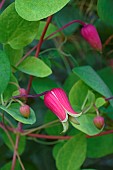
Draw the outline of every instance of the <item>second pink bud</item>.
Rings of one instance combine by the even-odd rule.
[[[101,52],[102,50],[102,44],[98,33],[95,27],[91,24],[87,24],[84,26],[83,27],[81,30],[81,34],[86,41],[96,50]]]

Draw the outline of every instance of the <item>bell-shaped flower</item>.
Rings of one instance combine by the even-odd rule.
[[[75,118],[79,117],[82,113],[83,112],[79,113],[75,112],[72,107],[64,90],[60,88],[55,88],[51,90],[46,93],[44,97],[44,102],[47,107],[59,118],[63,125],[64,129],[63,133],[64,132],[67,130],[68,126],[68,117],[71,116],[71,117]],[[74,118],[74,122],[76,122],[78,124],[80,123],[75,119]]]
[[[81,34],[86,41],[95,49],[96,49],[96,50],[101,52],[102,50],[102,44],[98,33],[95,27],[91,24],[87,24],[83,26],[81,30]]]

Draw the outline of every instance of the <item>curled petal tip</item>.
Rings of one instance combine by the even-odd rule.
[[[66,120],[66,122],[62,122],[63,127],[63,131],[60,133],[64,133],[68,130],[69,124]]]

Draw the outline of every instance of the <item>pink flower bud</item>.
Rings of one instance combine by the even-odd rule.
[[[68,114],[74,117],[77,117],[81,115],[79,114],[73,110],[73,108],[71,106],[67,96],[66,97],[66,93],[60,88],[55,88],[45,94],[44,98],[44,102],[47,107],[53,112],[54,112],[56,116],[60,119],[61,122],[66,122],[68,119]]]
[[[81,30],[81,34],[86,41],[95,49],[96,49],[96,50],[101,52],[102,50],[102,44],[98,33],[95,27],[91,24],[86,24]]]
[[[22,96],[24,97],[21,97],[22,100],[26,100],[26,97],[25,98],[24,95],[26,96],[27,95],[27,90],[23,88],[19,88],[20,97],[21,96]]]
[[[98,129],[100,129],[104,126],[105,122],[104,124],[104,118],[102,116],[98,116],[96,117],[95,117],[93,121],[95,125]]]
[[[19,91],[20,95],[27,95],[27,91],[23,88],[19,88]]]
[[[30,107],[28,105],[24,105],[20,107],[20,112],[24,117],[28,118],[30,114]]]

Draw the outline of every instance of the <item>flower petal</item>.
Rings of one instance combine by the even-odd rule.
[[[60,133],[65,133],[68,129],[69,125],[68,121],[64,122],[62,122],[63,127],[63,131]]]
[[[71,105],[66,94],[64,90],[60,88],[55,88],[53,89],[52,90],[53,95],[54,94],[59,101],[63,107],[68,113],[69,111],[72,116],[74,114],[75,115],[79,113],[75,112],[71,106]]]
[[[68,116],[65,111],[61,104],[56,96],[55,97],[51,91],[50,91],[46,93],[44,97],[44,102],[47,107],[54,113],[55,113],[55,115],[61,120],[59,121],[66,122],[68,118]]]

